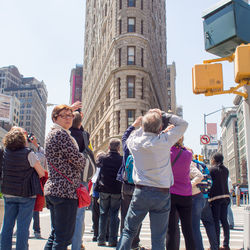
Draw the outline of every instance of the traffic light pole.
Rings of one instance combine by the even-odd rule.
[[[248,189],[249,191],[250,183],[250,131],[249,126],[250,128],[250,86],[248,85],[244,87],[245,91],[249,94],[248,96],[249,96],[248,98],[243,100],[243,104],[244,124],[245,136],[246,150],[247,170],[248,176]],[[244,249],[250,249],[247,247],[250,247],[250,207],[249,205],[245,208],[244,221]]]

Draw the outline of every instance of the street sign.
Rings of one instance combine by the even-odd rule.
[[[201,145],[205,145],[210,144],[210,137],[207,135],[201,135],[200,137],[200,141]]]

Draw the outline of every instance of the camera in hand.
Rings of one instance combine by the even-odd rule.
[[[33,133],[29,133],[27,137],[28,142],[32,142],[34,138],[34,134]]]
[[[162,111],[162,121],[163,125],[162,126],[162,130],[164,130],[170,125],[169,121],[171,116],[169,116],[166,112]]]

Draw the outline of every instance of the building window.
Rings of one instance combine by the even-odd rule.
[[[167,87],[170,88],[171,84],[170,86],[170,81],[167,82]]]
[[[105,138],[109,137],[110,131],[110,122],[106,122],[105,125]]]
[[[130,65],[135,65],[135,47],[133,46],[129,46],[131,47],[127,47],[127,64]]]
[[[133,124],[133,123],[135,119],[135,110],[127,110],[127,127],[128,127]]]
[[[168,96],[171,96],[171,90],[168,90]]]
[[[121,97],[121,80],[122,79],[118,78],[117,89],[118,95],[118,99],[122,98]]]
[[[120,111],[116,111],[117,127],[117,134],[121,133],[120,132]]]
[[[107,109],[110,105],[110,92],[106,94],[106,107]]]
[[[101,103],[100,112],[100,116],[102,117],[104,113],[104,102]]]
[[[145,49],[141,48],[141,66],[144,67],[144,50]]]
[[[119,34],[123,33],[122,32],[122,19],[120,19],[119,22]]]
[[[96,124],[100,123],[99,122],[99,111],[97,111],[96,114]]]
[[[128,7],[136,7],[136,0],[128,0]]]
[[[141,34],[143,34],[143,28],[144,24],[143,20],[141,20]]]
[[[128,17],[128,32],[135,32],[135,18],[133,17]]]
[[[127,98],[135,98],[135,76],[127,76]]]
[[[122,9],[122,0],[120,0],[119,3],[119,8]]]
[[[107,16],[107,4],[105,4],[105,8],[104,12],[105,10],[104,15]]]
[[[95,147],[97,148],[99,144],[98,137],[98,135],[95,135]]]
[[[30,122],[26,122],[26,126],[30,126]]]
[[[103,129],[100,129],[100,143],[104,142],[103,141]]]
[[[141,86],[142,84],[141,88],[142,87],[141,99],[144,99],[144,78],[142,78]]]
[[[145,0],[141,0],[141,10],[143,10],[143,1]]]
[[[119,59],[118,57],[119,64],[119,67],[121,67],[121,49],[120,47],[118,51],[119,55]]]

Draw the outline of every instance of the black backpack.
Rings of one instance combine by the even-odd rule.
[[[85,148],[82,153],[83,153],[86,159],[86,165],[83,172],[83,178],[82,176],[83,181],[88,182],[94,176],[96,169],[96,165],[94,155],[92,151],[89,147],[89,140],[87,132],[83,131],[82,133],[84,142]]]

